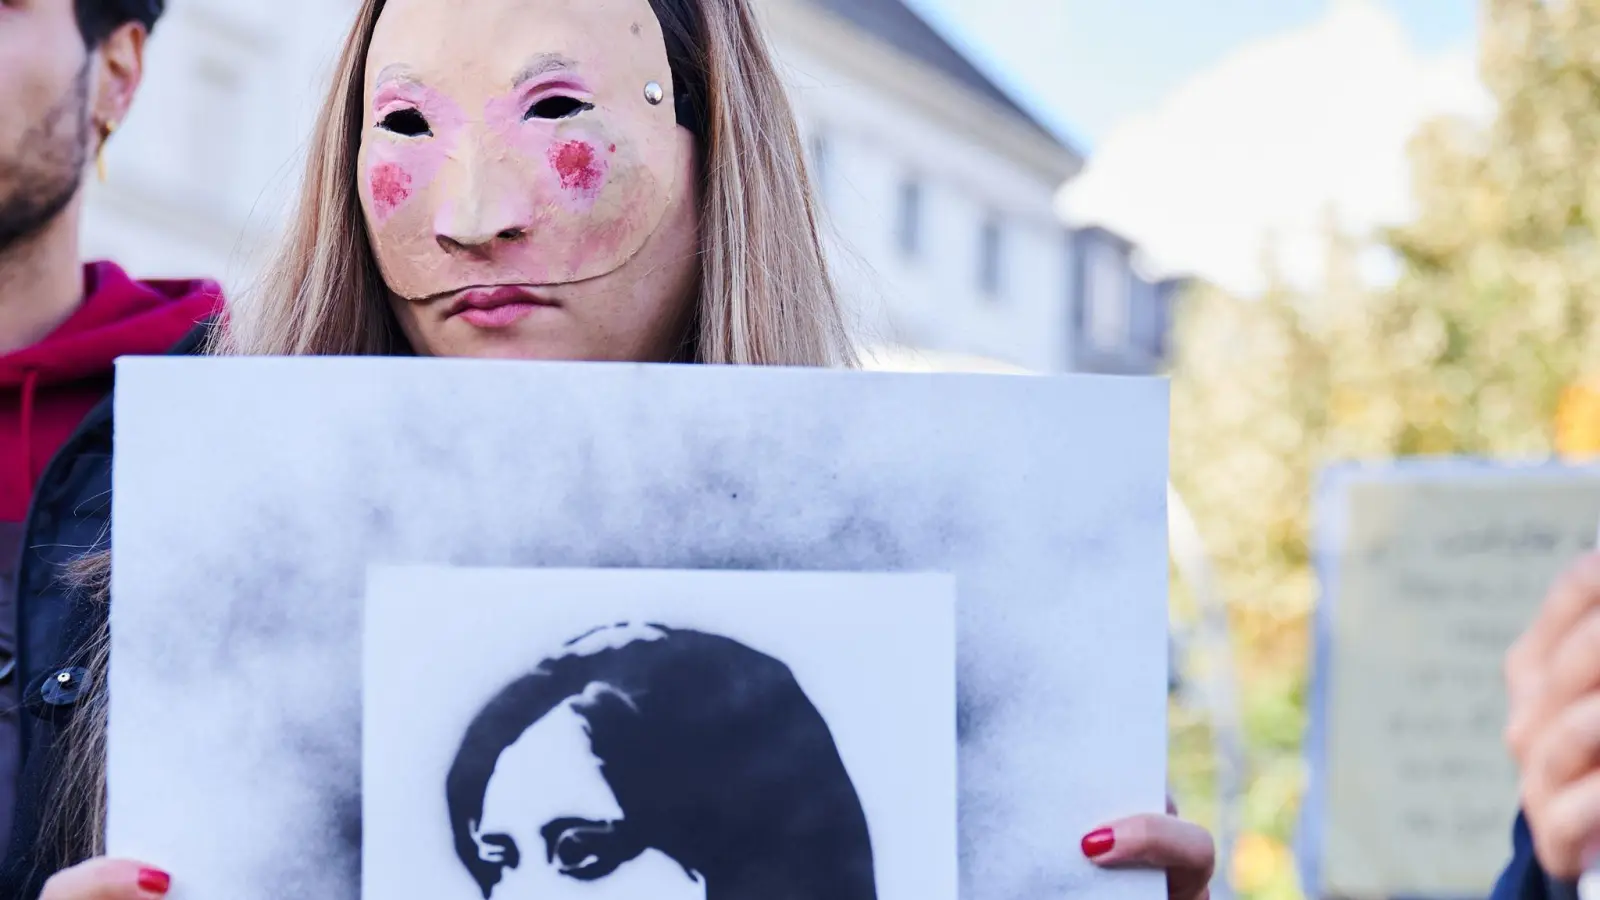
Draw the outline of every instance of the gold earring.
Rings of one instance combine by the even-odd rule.
[[[100,142],[96,152],[95,160],[99,181],[103,183],[107,181],[107,172],[104,157],[105,145],[115,130],[115,124],[110,122],[101,122],[98,127],[100,134]]]

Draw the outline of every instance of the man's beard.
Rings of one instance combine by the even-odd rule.
[[[25,132],[13,158],[0,157],[0,255],[16,243],[30,237],[53,221],[71,202],[80,188],[88,153],[88,104],[89,66],[87,61],[69,88],[39,121]]]

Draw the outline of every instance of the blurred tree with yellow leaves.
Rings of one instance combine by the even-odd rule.
[[[1326,278],[1313,289],[1294,288],[1275,278],[1263,297],[1240,298],[1206,287],[1188,297],[1177,327],[1173,382],[1173,479],[1198,521],[1214,559],[1235,635],[1250,768],[1242,837],[1230,867],[1239,893],[1263,900],[1297,897],[1299,892],[1288,851],[1304,777],[1300,746],[1305,720],[1310,614],[1316,596],[1307,533],[1315,474],[1328,461],[1443,454],[1537,457],[1558,450],[1594,454],[1600,447],[1600,59],[1600,0],[1486,0],[1480,70],[1497,108],[1484,125],[1445,120],[1427,125],[1412,142],[1416,212],[1412,222],[1377,238],[1402,264],[1397,282],[1377,290],[1364,286],[1356,263],[1364,247],[1329,228]],[[1211,777],[1203,717],[1178,710],[1172,770],[1179,796],[1205,817]],[[1175,582],[1177,615],[1191,601]]]

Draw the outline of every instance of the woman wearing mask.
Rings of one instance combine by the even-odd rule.
[[[364,0],[313,136],[299,208],[259,297],[230,311],[230,322],[213,337],[212,353],[269,355],[411,355],[703,363],[849,366],[855,359],[821,248],[797,128],[748,0]],[[23,811],[33,828],[12,843],[8,895],[51,900],[131,900],[164,896],[171,882],[158,863],[103,859],[104,694],[92,688],[73,702],[75,713],[38,719],[25,765],[36,809]],[[1212,843],[1204,830],[1171,816],[1145,815],[1114,823],[1060,852],[1089,854],[1098,864],[1166,869],[1175,900],[1203,898],[1213,865]],[[105,665],[105,604],[84,600],[80,609],[22,612],[68,623],[53,657],[28,662],[29,678],[71,664],[95,673]],[[103,552],[82,566],[87,584],[101,584],[110,559]]]

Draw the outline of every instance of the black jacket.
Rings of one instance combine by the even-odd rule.
[[[77,861],[64,858],[56,841],[39,841],[47,803],[60,760],[56,748],[60,729],[69,721],[77,701],[88,688],[83,656],[86,643],[106,624],[106,606],[69,588],[63,577],[65,566],[84,555],[110,548],[111,474],[113,426],[112,397],[108,395],[92,410],[54,456],[38,482],[25,525],[17,583],[17,675],[23,688],[21,771],[13,832],[0,869],[0,899],[35,900],[49,875]],[[199,354],[207,329],[203,324],[172,349],[173,355]]]
[[[1513,835],[1513,859],[1501,876],[1489,900],[1576,900],[1577,893],[1575,884],[1551,879],[1542,868],[1535,854],[1531,834],[1525,819],[1519,816]]]

